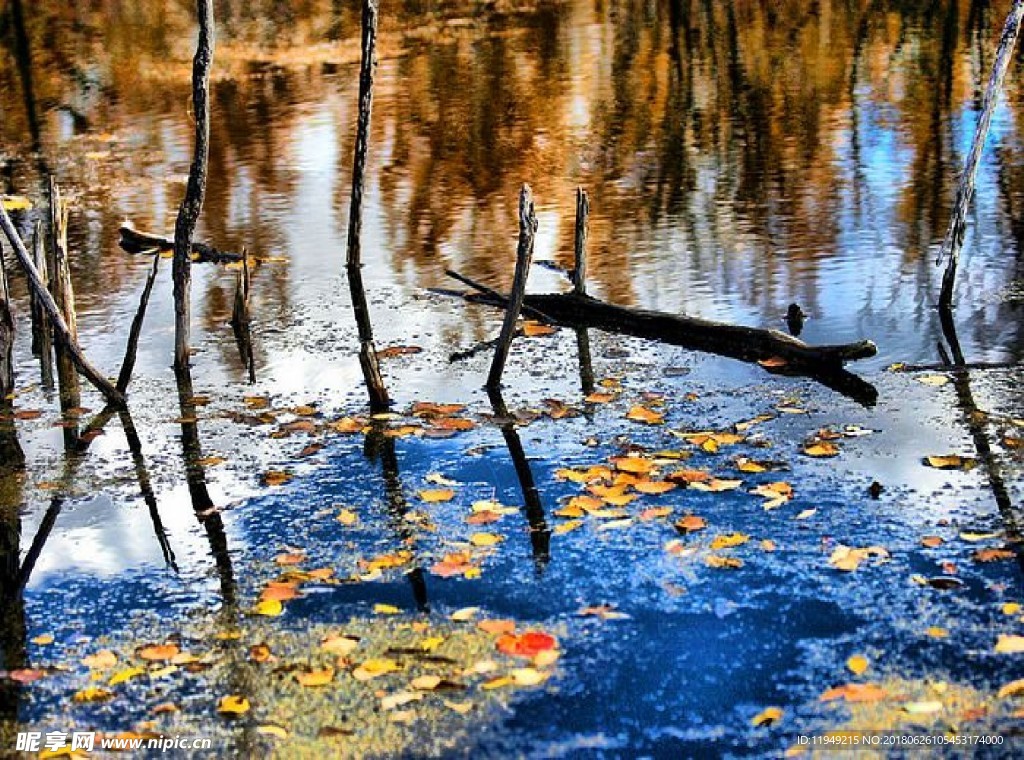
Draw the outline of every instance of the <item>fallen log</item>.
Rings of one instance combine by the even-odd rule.
[[[873,386],[843,369],[844,363],[874,356],[878,347],[869,340],[837,345],[814,346],[779,331],[729,324],[691,317],[615,305],[573,292],[561,294],[531,294],[526,296],[524,304],[546,315],[553,324],[573,328],[593,328],[653,340],[694,350],[709,352],[748,362],[760,362],[769,372],[807,376],[865,405],[873,405],[877,399],[877,391]],[[472,286],[479,292],[461,295],[467,301],[505,308],[507,299],[496,296],[491,289],[460,275],[457,279]]]
[[[129,226],[125,225],[119,229],[121,237],[119,243],[122,249],[131,254],[173,251],[174,247],[173,239],[137,230]],[[203,242],[193,241],[191,245],[192,260],[197,263],[207,263],[222,264],[242,261],[244,254],[227,251],[223,251]]]

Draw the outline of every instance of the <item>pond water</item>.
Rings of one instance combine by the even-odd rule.
[[[220,26],[214,71],[209,191],[196,238],[263,258],[253,273],[253,384],[229,328],[236,272],[206,264],[193,267],[195,410],[180,408],[171,370],[173,319],[168,266],[162,267],[147,317],[130,403],[140,447],[127,441],[116,417],[75,457],[64,452],[70,429],[31,354],[27,326],[18,335],[17,433],[30,466],[3,479],[5,670],[67,666],[27,685],[7,678],[0,689],[5,726],[206,733],[235,753],[301,754],[296,745],[256,729],[268,721],[310,741],[348,709],[324,696],[310,725],[269,698],[292,673],[240,661],[261,636],[305,663],[317,626],[404,627],[445,622],[460,607],[556,633],[562,655],[541,687],[468,691],[477,709],[441,732],[423,715],[389,737],[395,754],[622,755],[779,754],[803,735],[845,725],[996,731],[1012,743],[1021,720],[995,690],[1022,674],[1017,655],[993,653],[996,636],[1021,634],[1019,617],[1003,607],[1022,601],[1016,522],[1021,486],[1019,370],[921,376],[886,372],[891,363],[938,363],[944,336],[935,310],[941,274],[934,262],[1008,2],[489,2],[408,2],[382,7],[364,227],[365,278],[378,345],[423,349],[383,361],[397,412],[423,401],[464,404],[475,428],[445,439],[401,430],[408,420],[380,421],[368,434],[325,434],[329,422],[366,413],[348,290],[343,275],[359,52],[356,3],[214,3]],[[12,3],[0,15],[0,158],[4,192],[44,205],[44,176],[52,171],[71,198],[72,262],[82,346],[99,367],[117,367],[150,260],[119,249],[120,225],[169,235],[191,161],[189,74],[194,31],[188,3]],[[611,388],[611,403],[585,402],[579,391],[576,336],[569,332],[519,341],[507,369],[506,396],[519,421],[510,439],[481,390],[489,356],[449,363],[448,354],[495,335],[501,315],[430,291],[454,286],[445,268],[505,289],[512,277],[519,186],[532,185],[539,221],[535,258],[570,267],[576,186],[591,195],[589,291],[612,302],[778,329],[791,302],[809,315],[801,337],[814,344],[873,339],[879,355],[850,366],[878,390],[870,408],[806,380],[769,375],[758,366],[592,331],[594,371]],[[956,293],[958,340],[968,362],[1020,361],[1024,92],[1014,62],[982,162]],[[661,476],[681,466],[744,482],[734,490],[674,489],[558,532],[575,518],[554,515],[583,488],[556,474],[561,467],[603,464],[626,451],[647,452]],[[190,652],[214,652],[209,668],[135,677],[106,703],[73,703],[89,677],[79,660],[104,645],[130,661],[131,647],[171,636]],[[304,569],[330,567],[338,578],[358,577],[375,556],[410,552],[370,580],[311,588],[269,621],[249,615],[263,587],[283,570],[273,559],[301,549]],[[858,680],[882,684],[888,708],[818,701],[827,688]],[[764,413],[772,415],[717,452],[671,432],[723,430]],[[800,452],[816,431],[850,426],[837,458],[815,459]],[[484,529],[466,525],[472,503],[487,499],[525,508]],[[430,569],[451,552],[470,550],[480,578],[442,578]],[[842,546],[886,548],[849,574],[828,563]],[[214,712],[225,691],[251,694],[253,711],[231,723]],[[794,497],[770,511],[749,489],[785,479]],[[923,467],[921,457],[954,453],[979,460],[967,473]],[[458,483],[452,500],[430,504],[419,497],[434,473]],[[535,265],[529,288],[538,293],[566,288],[557,272]],[[4,244],[20,326],[27,317],[25,289]],[[644,426],[624,417],[637,404],[664,415],[664,425]],[[777,461],[787,470],[739,471],[736,456]],[[672,524],[691,513],[708,527],[684,536]],[[479,530],[505,539],[486,551],[466,543]],[[751,724],[768,705],[785,710],[774,726]],[[629,618],[577,614],[608,603]],[[863,678],[846,667],[852,654],[871,661]],[[518,439],[539,497],[524,487]],[[346,737],[337,751],[381,753]],[[748,538],[731,550],[714,542],[736,532]],[[1000,562],[974,561],[983,550],[1002,552]],[[953,589],[934,589],[937,576],[958,578]],[[27,233],[36,210],[15,218]],[[182,712],[153,711],[171,700]]]

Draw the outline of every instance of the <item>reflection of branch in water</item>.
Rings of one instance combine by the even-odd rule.
[[[410,522],[405,518],[409,513],[409,507],[403,492],[397,457],[395,437],[388,437],[380,426],[375,426],[366,436],[364,447],[364,455],[371,460],[379,459],[381,463],[387,507],[392,526],[405,546],[413,546],[415,542],[415,533]],[[406,575],[410,583],[417,608],[422,611],[429,611],[429,601],[424,570],[417,564]]]
[[[23,498],[23,475],[18,469],[0,465],[0,651],[2,655],[0,667],[7,671],[27,667],[26,623],[22,587],[19,582],[21,523],[20,511]],[[0,679],[0,725],[8,725],[18,719],[22,685],[8,678]]]
[[[174,556],[161,519],[156,498],[142,452],[141,442],[129,412],[125,409],[119,412],[119,418],[125,433],[129,449],[131,453],[136,474],[142,496],[149,510],[153,525],[155,535],[160,546],[166,565],[176,572],[178,571]]]
[[[530,529],[531,542],[535,561],[539,571],[550,559],[550,531],[547,525],[543,505],[513,419],[510,415],[500,392],[497,388],[488,390],[492,406],[513,462],[524,500],[524,508]]]
[[[232,616],[237,608],[236,584],[222,518],[209,494],[204,469],[201,463],[202,452],[196,419],[196,407],[190,370],[187,365],[175,370],[177,382],[181,420],[183,455],[187,484],[193,508],[207,535],[218,572],[225,615]]]
[[[1007,544],[1015,553],[1019,565],[1024,571],[1024,546],[1021,542],[1022,535],[1007,486],[1004,479],[1001,464],[993,451],[986,432],[987,415],[978,408],[970,384],[970,372],[966,370],[953,372],[953,384],[963,421],[971,436],[980,461],[984,469],[1006,532]],[[949,345],[953,358],[953,367],[967,367],[951,315],[947,310],[939,309],[943,333]]]

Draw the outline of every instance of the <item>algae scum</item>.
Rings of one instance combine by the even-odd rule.
[[[810,755],[799,737],[865,730],[999,738],[980,753],[1010,756],[1024,727],[1024,595],[1019,524],[1024,458],[1020,276],[1024,91],[1011,73],[982,158],[950,332],[934,313],[940,272],[932,267],[1007,3],[773,3],[563,2],[430,3],[381,8],[378,66],[364,200],[363,277],[392,414],[368,416],[344,266],[359,58],[359,14],[346,3],[248,2],[245,14],[221,9],[211,92],[210,184],[196,239],[252,256],[250,358],[231,333],[235,265],[193,266],[193,391],[175,395],[170,267],[163,265],[152,293],[126,415],[106,415],[92,389],[63,414],[32,353],[25,282],[4,249],[18,327],[14,408],[0,432],[16,432],[29,466],[0,477],[1,753],[12,751],[18,731],[99,731],[106,737],[209,737],[212,756],[688,757]],[[106,373],[118,366],[151,260],[117,245],[121,224],[164,235],[172,231],[192,148],[189,78],[195,31],[187,3],[72,4],[39,1],[0,27],[0,149],[5,200],[23,236],[46,214],[45,176],[53,171],[71,202],[70,249],[82,349]],[[502,401],[481,391],[491,351],[449,360],[498,334],[500,312],[444,295],[448,267],[504,291],[513,275],[518,192],[531,184],[538,221],[530,292],[567,290],[577,186],[591,197],[588,291],[606,302],[781,330],[790,303],[807,315],[801,337],[814,345],[875,340],[879,356],[849,366],[861,379],[832,391],[768,361],[764,367],[590,330],[589,335],[530,324],[512,346]],[[950,369],[944,353],[986,368]]]

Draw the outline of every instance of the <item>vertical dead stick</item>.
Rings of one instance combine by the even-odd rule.
[[[28,279],[29,287],[35,291],[51,322],[57,342],[66,346],[77,369],[84,376],[104,395],[109,403],[117,408],[122,408],[125,404],[124,397],[108,379],[89,362],[72,336],[53,298],[44,286],[25,246],[5,209],[0,204],[0,227],[7,237]]]
[[[0,247],[0,417],[9,409],[14,390],[14,373],[13,350],[15,335],[15,326],[10,306],[9,291],[5,263],[4,265],[2,247]]]
[[[207,179],[210,127],[209,86],[215,40],[215,32],[212,0],[196,0],[199,28],[197,48],[193,61],[192,83],[195,126],[195,139],[194,152],[185,195],[176,220],[172,272],[175,313],[175,355],[174,366],[180,370],[188,365],[190,352],[190,325],[191,251],[195,229],[204,201]]]
[[[52,388],[53,384],[53,348],[52,329],[46,313],[34,291],[30,290],[30,298],[32,315],[33,337],[33,353],[40,358],[42,382],[45,387]],[[34,228],[33,237],[33,260],[47,289],[51,287],[48,263],[45,251],[42,223],[37,221]]]
[[[590,207],[586,191],[577,187],[576,198],[576,214],[574,244],[573,292],[577,295],[586,296],[588,219]],[[581,387],[584,394],[588,395],[593,392],[595,383],[588,329],[577,327],[576,332],[580,373]]]
[[[251,276],[247,250],[243,248],[242,268],[237,272],[236,281],[236,289],[231,324],[241,358],[247,369],[250,383],[256,383],[254,355],[252,346],[250,321],[250,298]]]
[[[936,264],[940,265],[943,259],[948,257],[947,267],[944,273],[939,301],[940,309],[947,310],[951,308],[953,291],[961,246],[965,235],[966,215],[973,197],[976,178],[981,156],[990,126],[991,120],[1007,70],[1012,58],[1012,54],[1024,15],[1024,0],[1016,0],[1007,17],[1001,36],[991,75],[983,98],[981,113],[970,150],[958,185],[951,219]]]
[[[70,270],[69,254],[67,238],[68,230],[68,207],[53,176],[49,180],[50,210],[50,253],[49,270],[52,275],[50,291],[68,329],[69,338],[76,343],[78,338],[76,306]],[[58,341],[56,348],[56,364],[62,408],[67,409],[81,406],[80,386],[73,359],[66,343]]]
[[[121,393],[125,393],[129,385],[136,361],[139,339],[152,289],[157,275],[161,257],[158,252],[153,258],[153,263],[149,272],[140,301],[138,309],[132,323],[124,357],[116,386]]]
[[[574,267],[572,280],[574,292],[578,295],[586,295],[587,258],[588,220],[590,210],[588,197],[586,191],[581,188],[577,188],[576,195],[576,214],[574,244]]]
[[[374,70],[376,65],[375,51],[378,8],[378,0],[362,0],[362,39],[357,130],[352,175],[352,184],[348,230],[346,268],[360,342],[359,360],[369,396],[371,411],[378,412],[387,410],[390,401],[381,375],[373,337],[369,311],[361,275],[361,238],[362,202],[372,103]]]
[[[487,389],[496,389],[500,387],[501,380],[525,295],[526,284],[532,259],[537,222],[530,186],[524,184],[521,190],[519,202],[519,224],[520,228],[515,271],[512,288],[505,317],[486,384]]]

